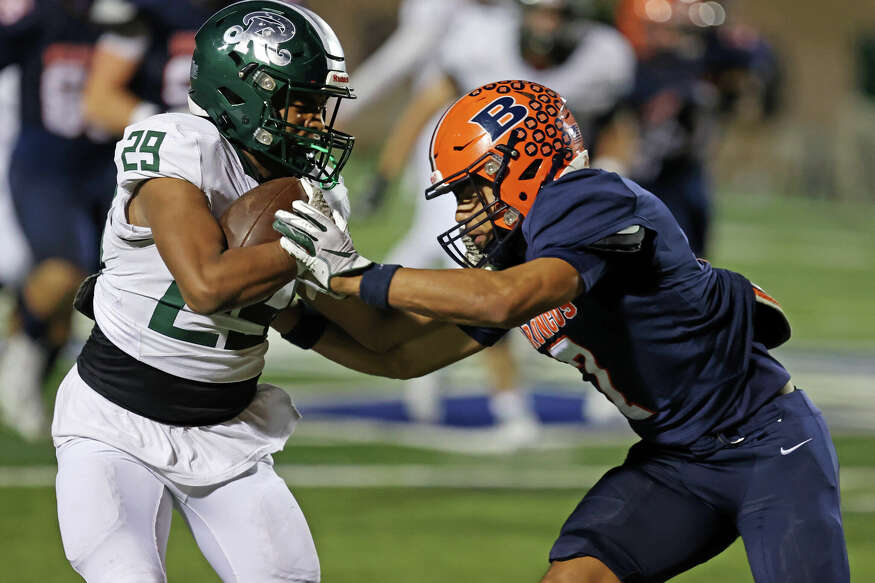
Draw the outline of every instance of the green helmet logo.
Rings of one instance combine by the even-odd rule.
[[[332,128],[341,98],[353,98],[341,45],[331,27],[312,11],[278,0],[244,0],[222,9],[209,18],[196,35],[191,74],[190,106],[193,113],[210,118],[223,136],[237,146],[253,154],[273,171],[279,166],[284,173],[314,179],[326,187],[335,185],[353,147],[354,138]],[[317,112],[310,111],[306,119],[319,118],[319,124],[286,116],[290,107],[299,109],[302,102]]]
[[[277,49],[278,45],[286,42],[294,36],[295,32],[294,24],[288,19],[279,14],[275,14],[265,11],[256,11],[243,17],[243,23],[248,28],[239,25],[235,25],[227,29],[222,37],[226,45],[234,45],[234,50],[243,54],[248,54],[250,44],[252,44],[253,56],[260,61],[278,66],[288,65],[291,61],[291,53],[286,49]]]

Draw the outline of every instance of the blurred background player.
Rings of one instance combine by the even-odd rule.
[[[625,105],[633,112],[628,128],[632,137],[623,141],[630,149],[615,160],[618,168],[664,201],[687,234],[692,250],[700,257],[706,257],[711,219],[711,182],[707,163],[713,159],[721,122],[735,113],[762,116],[772,114],[776,109],[779,77],[777,63],[769,46],[749,27],[727,24],[732,7],[716,1],[654,0],[622,0],[617,9],[617,25],[634,46],[638,60],[634,88]],[[630,120],[621,114],[619,119]]]
[[[114,141],[128,125],[162,111],[187,109],[189,73],[196,29],[216,9],[228,3],[221,0],[52,0],[37,4],[32,19],[43,27],[43,35],[82,37],[88,31],[88,49],[66,50],[67,45],[47,50],[45,80],[26,72],[24,84],[40,91],[49,120],[61,129],[47,128],[59,136],[52,141],[77,151],[77,156],[58,155],[55,169],[42,166],[40,140],[23,137],[31,165],[20,164],[16,204],[19,216],[34,252],[35,265],[20,295],[8,348],[0,362],[0,382],[7,419],[21,434],[33,438],[45,433],[45,417],[38,394],[57,354],[70,338],[71,298],[85,274],[97,268],[97,244],[101,226],[112,195]],[[66,185],[27,189],[29,174],[38,174],[49,183],[60,178]],[[100,144],[95,150],[85,138],[78,138],[75,132],[87,127]],[[83,210],[72,228],[65,214],[74,205]],[[42,209],[46,204],[60,215],[50,223],[43,218]],[[57,23],[46,28],[39,14],[50,12]],[[48,194],[70,197],[72,203],[60,205]],[[82,167],[96,179],[82,178]],[[67,243],[79,239],[78,246]]]
[[[555,88],[568,98],[569,107],[585,129],[586,138],[591,140],[601,125],[601,117],[613,109],[631,87],[634,69],[634,54],[625,39],[613,28],[588,19],[588,4],[564,0],[528,0],[524,2],[467,2],[456,5],[450,20],[435,20],[447,30],[438,44],[430,49],[428,64],[418,72],[415,94],[405,111],[398,118],[380,154],[378,173],[364,193],[366,205],[379,204],[388,185],[407,167],[405,177],[410,193],[422,192],[427,185],[430,172],[426,156],[407,156],[411,152],[425,152],[438,116],[462,92],[495,79],[529,79]],[[490,410],[497,423],[496,442],[510,449],[533,441],[538,435],[537,420],[521,384],[519,366],[506,340],[484,352],[491,391]],[[417,195],[413,221],[407,233],[388,254],[387,262],[420,267],[447,266],[447,258],[434,242],[442,227],[440,218],[454,215],[455,201],[438,199],[427,204]],[[440,375],[434,374],[409,381],[405,399],[409,416],[422,421],[438,421],[442,415],[439,391]],[[360,72],[371,68],[370,59],[355,73],[359,79],[368,77]],[[405,32],[397,32],[393,37],[405,38]],[[595,408],[586,411],[591,415],[599,415]],[[377,54],[382,63],[382,47]]]
[[[29,249],[17,221],[8,185],[8,170],[11,154],[19,129],[19,110],[20,72],[17,66],[13,65],[0,70],[0,248],[3,252],[0,256],[0,287],[10,284],[17,284],[25,274],[30,262]]]
[[[19,9],[0,31],[0,68],[16,63],[21,69],[20,98],[20,129],[9,164],[9,186],[18,220],[33,254],[34,266],[21,285],[11,324],[11,333],[0,361],[0,402],[5,422],[29,440],[48,435],[41,393],[42,378],[69,337],[73,295],[84,274],[96,267],[98,256],[97,242],[102,221],[111,198],[114,170],[112,155],[114,147],[108,136],[91,128],[81,114],[81,98],[98,30],[88,19],[91,0],[44,0],[37,2],[18,2]]]
[[[98,0],[93,16],[108,30],[100,37],[95,53],[91,72],[85,92],[84,111],[89,120],[115,135],[121,135],[126,126],[164,111],[185,111],[188,106],[189,75],[195,34],[200,25],[216,10],[230,2],[221,0]]]
[[[425,81],[436,48],[441,42],[456,13],[464,9],[465,5],[478,0],[402,0],[399,7],[397,26],[390,36],[356,68],[357,100],[346,104],[339,120],[353,119],[374,104],[394,91],[406,80],[411,79],[415,89]],[[376,205],[379,201],[365,201]]]

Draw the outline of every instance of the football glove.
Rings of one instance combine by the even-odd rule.
[[[348,232],[348,220],[350,213],[350,205],[347,189],[343,183],[339,183],[330,189],[323,189],[306,180],[302,182],[308,195],[308,204],[324,215],[331,218],[334,223],[344,232]]]
[[[291,212],[280,210],[275,213],[273,228],[283,235],[280,241],[282,248],[297,260],[299,267],[299,278],[307,285],[314,285],[322,293],[326,293],[334,297],[343,297],[330,290],[329,283],[332,277],[340,275],[357,275],[374,263],[358,254],[349,235],[330,219],[303,201],[294,201]],[[307,273],[301,273],[301,265],[305,268]]]

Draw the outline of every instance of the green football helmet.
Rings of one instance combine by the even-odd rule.
[[[353,148],[354,138],[333,128],[341,98],[354,98],[346,69],[343,50],[336,35],[326,22],[310,10],[278,0],[245,0],[230,5],[211,16],[197,32],[191,70],[190,109],[194,114],[210,118],[223,136],[236,146],[253,154],[269,168],[277,168],[294,176],[312,178],[328,189],[335,184]],[[295,100],[315,101],[325,125],[320,128],[288,123],[281,115]]]

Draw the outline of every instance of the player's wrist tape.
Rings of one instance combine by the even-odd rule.
[[[304,350],[312,348],[317,343],[324,333],[330,320],[317,311],[304,307],[298,322],[292,329],[281,335],[282,338]]]
[[[388,299],[389,289],[392,280],[397,270],[402,266],[395,264],[374,264],[363,272],[359,289],[359,293],[361,300],[370,305],[382,309],[389,309]]]

